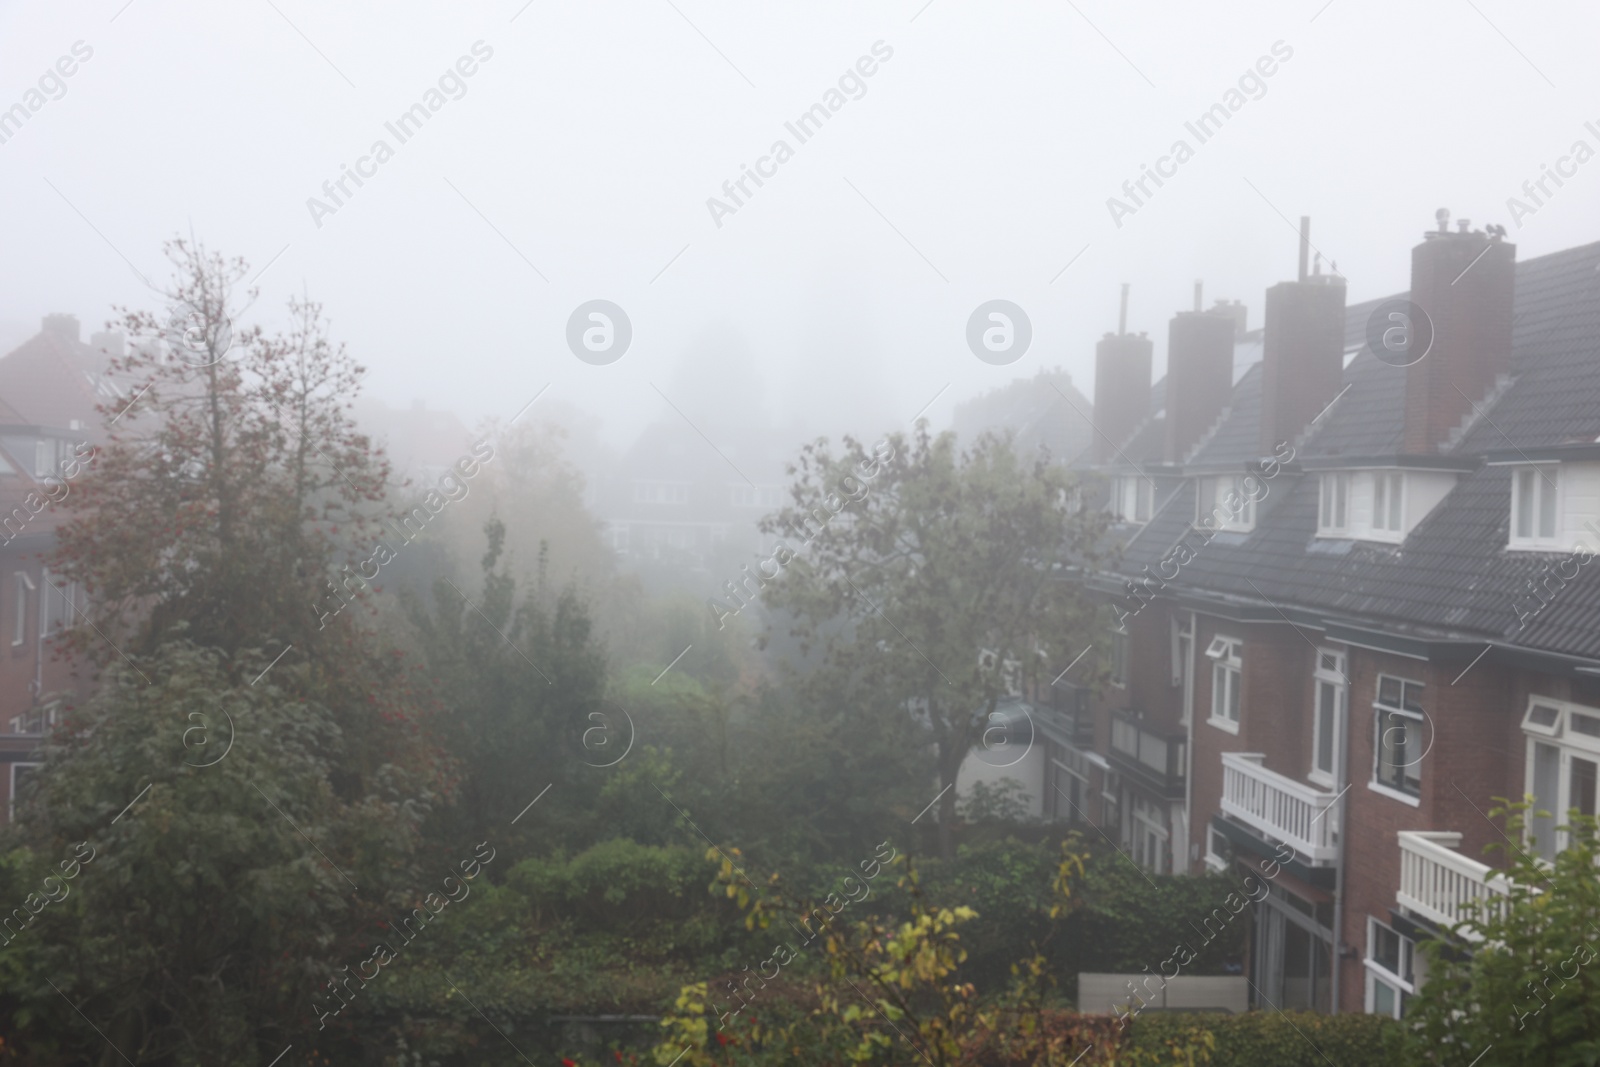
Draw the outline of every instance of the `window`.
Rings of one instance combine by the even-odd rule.
[[[753,507],[774,508],[782,505],[782,488],[769,486],[753,487],[746,485],[735,485],[730,488],[731,504],[736,507]]]
[[[31,578],[24,572],[14,572],[14,608],[12,642],[12,646],[20,646],[26,641],[27,635],[28,605],[29,595],[36,587]]]
[[[1425,749],[1423,726],[1425,716],[1421,703],[1423,684],[1379,674],[1375,712],[1375,752],[1373,785],[1410,798],[1420,797],[1420,765]]]
[[[10,800],[8,808],[8,821],[15,821],[19,790],[27,778],[33,774],[40,765],[36,763],[12,763],[10,774]]]
[[[1132,854],[1135,862],[1140,866],[1156,874],[1169,873],[1168,846],[1169,832],[1166,825],[1165,812],[1159,805],[1150,802],[1135,794],[1132,802],[1133,822]]]
[[[1348,474],[1330,473],[1321,475],[1320,484],[1321,495],[1319,507],[1318,530],[1319,534],[1341,534],[1347,531],[1347,509],[1350,479]]]
[[[77,586],[75,582],[64,582],[47,571],[42,576],[46,582],[43,594],[43,633],[47,636],[55,634],[71,626],[77,601]]]
[[[1231,866],[1232,846],[1226,837],[1213,826],[1208,824],[1206,828],[1206,850],[1204,861],[1207,868],[1216,872],[1225,872]]]
[[[1415,970],[1416,955],[1413,941],[1376,919],[1369,917],[1367,953],[1364,962],[1367,974],[1365,1010],[1369,1013],[1385,1015],[1398,1019],[1402,1017],[1406,1006],[1417,985]]]
[[[1258,475],[1240,475],[1201,479],[1197,502],[1196,526],[1229,531],[1246,532],[1253,530],[1256,500],[1265,495],[1262,481]]]
[[[1145,523],[1149,521],[1153,512],[1154,483],[1148,478],[1141,476],[1119,476],[1112,481],[1112,512],[1117,519],[1124,522]]]
[[[634,501],[644,503],[688,503],[688,485],[683,483],[647,482],[637,482],[634,486]]]
[[[1331,789],[1338,771],[1337,757],[1341,740],[1346,697],[1345,655],[1341,652],[1318,648],[1314,680],[1315,692],[1312,766],[1309,778]]]
[[[1238,733],[1240,718],[1240,690],[1242,673],[1241,640],[1219,635],[1213,639],[1205,654],[1214,660],[1212,701],[1210,723],[1232,733]]]
[[[1518,467],[1513,470],[1510,547],[1556,548],[1558,524],[1557,510],[1559,478],[1559,466]]]
[[[1113,631],[1111,635],[1111,684],[1120,688],[1126,688],[1128,675],[1128,654],[1129,636],[1125,633]]]
[[[1595,815],[1600,808],[1600,710],[1534,696],[1524,717],[1523,730],[1528,737],[1526,773],[1527,791],[1534,796],[1534,813],[1530,816],[1527,833],[1538,856],[1552,862],[1557,852],[1565,846],[1565,833],[1557,828],[1565,823],[1568,812],[1574,810],[1585,815]]]
[[[1379,472],[1373,475],[1374,492],[1372,525],[1375,532],[1398,534],[1402,531],[1404,474],[1396,472],[1389,473]]]

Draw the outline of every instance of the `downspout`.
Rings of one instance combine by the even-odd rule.
[[[1337,710],[1342,719],[1339,725],[1345,736],[1340,739],[1337,772],[1335,782],[1340,791],[1336,803],[1336,810],[1338,840],[1336,880],[1334,896],[1333,922],[1331,1014],[1338,1015],[1341,1009],[1341,987],[1343,952],[1343,899],[1346,871],[1346,843],[1347,839],[1346,798],[1348,791],[1348,754],[1350,745],[1349,710],[1351,686],[1347,677],[1343,695],[1343,706]]]
[[[1191,848],[1194,841],[1193,766],[1195,747],[1195,718],[1193,708],[1195,686],[1198,668],[1196,660],[1198,634],[1196,612],[1189,609],[1189,654],[1185,672],[1183,701],[1186,732],[1185,759],[1185,816],[1189,823]],[[1200,843],[1209,844],[1209,818],[1199,838]],[[1193,863],[1186,855],[1185,860],[1189,872],[1193,874]]]

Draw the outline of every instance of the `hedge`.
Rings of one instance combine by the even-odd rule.
[[[1214,1067],[1379,1067],[1389,1062],[1385,1035],[1400,1024],[1387,1017],[1365,1014],[1324,1015],[1310,1012],[1255,1011],[1243,1014],[1151,1013],[1137,1017],[1130,1028],[1130,1045],[1135,1050],[1153,1052],[1165,1046],[1170,1039],[1181,1039],[1184,1035],[1211,1032],[1215,1041],[1211,1062]]]

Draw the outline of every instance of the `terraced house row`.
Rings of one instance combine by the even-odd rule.
[[[1541,809],[1595,813],[1600,782],[1600,566],[1587,566],[1600,539],[1600,243],[1520,262],[1502,233],[1450,227],[1444,212],[1411,252],[1411,291],[1351,307],[1341,277],[1307,270],[1303,235],[1299,276],[1266,292],[1264,327],[1248,332],[1238,306],[1181,312],[1170,321],[1167,376],[1152,384],[1150,339],[1123,330],[1097,346],[1096,447],[1079,463],[1101,474],[1123,553],[1112,574],[1090,580],[1123,622],[1096,644],[1109,660],[1110,687],[1073,684],[1080,666],[1038,702],[1039,754],[1023,764],[1042,817],[1094,823],[1148,871],[1180,874],[1262,860],[1287,844],[1295,854],[1254,912],[1246,970],[1265,1006],[1400,1014],[1422,978],[1415,942],[1449,927],[1466,901],[1497,892],[1485,846],[1504,838],[1486,814],[1500,798],[1533,795]],[[1549,857],[1562,843],[1550,820],[1537,820],[1528,846]]]

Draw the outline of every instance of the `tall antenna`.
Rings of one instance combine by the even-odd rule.
[[[1121,292],[1121,304],[1119,316],[1119,335],[1126,334],[1126,325],[1130,286],[1129,283],[1122,283]]]
[[[1194,311],[1199,313],[1202,309],[1202,292],[1203,286],[1201,280],[1197,279],[1194,285]]]
[[[1302,216],[1300,224],[1300,235],[1298,277],[1299,281],[1304,282],[1307,278],[1308,263],[1311,243],[1310,238],[1310,216]]]

